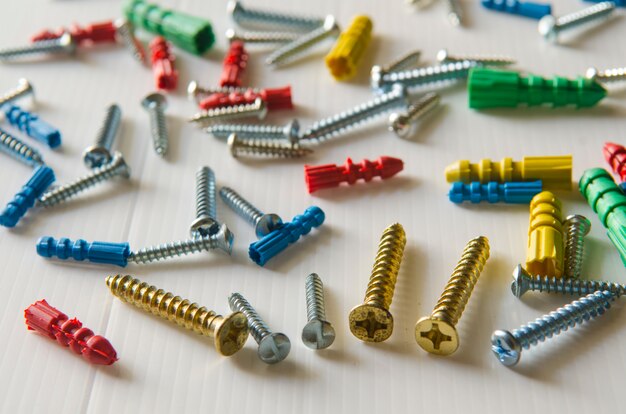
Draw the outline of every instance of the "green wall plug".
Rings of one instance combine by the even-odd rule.
[[[177,46],[187,51],[197,55],[201,55],[209,49],[214,43],[215,39],[211,24],[206,20],[179,12],[162,8],[154,4],[148,4],[141,0],[131,0],[126,3],[124,11],[129,21],[136,27],[140,27],[152,33],[160,35],[164,37]]]
[[[468,84],[469,100],[469,107],[476,109],[503,107],[516,107],[522,104],[533,106],[548,104],[554,107],[559,107],[569,105],[574,105],[579,108],[594,106],[606,96],[607,92],[601,85],[592,80],[580,77],[574,80],[570,80],[562,77],[544,78],[534,75],[522,76],[518,72],[497,70],[476,67],[470,71]]]

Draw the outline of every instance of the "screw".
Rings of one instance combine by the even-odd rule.
[[[78,193],[83,191],[99,183],[110,179],[117,176],[121,176],[125,178],[130,178],[130,169],[126,163],[121,153],[116,151],[111,162],[101,167],[95,169],[89,174],[80,178],[69,184],[59,186],[43,194],[38,201],[38,204],[44,207],[49,207],[60,203],[66,201]]]
[[[223,356],[231,356],[243,347],[249,335],[248,322],[242,313],[236,312],[224,317],[211,310],[185,299],[129,276],[116,275],[106,277],[106,283],[112,294],[124,301],[146,311],[175,323],[184,328],[213,339],[216,350]]]
[[[250,24],[255,25],[283,26],[293,30],[306,31],[312,30],[324,24],[324,20],[322,19],[291,15],[261,10],[244,8],[243,4],[239,1],[229,1],[227,5],[227,11],[235,22],[241,26],[245,26]]]
[[[410,105],[405,113],[392,113],[389,118],[389,130],[393,132],[400,138],[407,138],[413,135],[418,120],[419,120],[436,108],[440,102],[440,97],[438,94],[430,92],[416,102]]]
[[[280,47],[270,54],[265,61],[266,65],[280,66],[291,61],[297,56],[326,39],[330,37],[335,37],[339,35],[340,29],[333,15],[328,15],[325,19],[323,24],[315,29]]]
[[[193,238],[198,237],[202,237],[214,234],[219,230],[220,225],[217,220],[216,205],[216,185],[215,174],[211,168],[204,166],[197,171],[196,176],[196,218],[190,228],[190,233]]]
[[[134,59],[143,65],[147,64],[146,63],[146,53],[144,48],[141,42],[135,37],[134,32],[134,28],[131,22],[125,19],[120,19],[115,22],[117,34],[118,34],[126,48],[130,51]]]
[[[419,61],[421,55],[421,51],[415,50],[393,61],[385,66],[376,65],[372,66],[370,73],[371,82],[378,84],[382,76],[387,74],[391,72],[395,72],[409,69],[417,65]]]
[[[473,61],[483,65],[492,66],[507,66],[515,63],[515,60],[507,57],[497,56],[456,56],[449,53],[447,49],[442,49],[438,51],[436,57],[437,61],[442,64],[466,61]]]
[[[581,215],[571,215],[566,217],[563,223],[563,230],[565,237],[564,272],[565,277],[570,278],[580,278],[582,269],[584,246],[584,237],[589,233],[591,226],[590,221],[585,217]]]
[[[228,137],[228,145],[232,155],[235,159],[241,155],[265,156],[277,158],[294,158],[307,156],[313,152],[312,149],[295,144],[287,144],[282,140],[255,139],[253,138],[240,138],[234,133]]]
[[[246,299],[240,293],[232,293],[228,299],[230,307],[233,312],[240,312],[244,314],[247,319],[251,334],[259,346],[258,349],[258,355],[261,360],[268,364],[275,364],[285,359],[289,353],[291,346],[289,338],[282,333],[273,333]]]
[[[447,0],[448,12],[447,16],[450,23],[455,27],[463,25],[463,14],[459,0]]]
[[[148,111],[150,117],[151,133],[153,140],[155,150],[158,155],[163,156],[167,153],[169,141],[166,125],[166,120],[164,111],[167,107],[167,101],[164,95],[157,93],[152,93],[144,98],[141,103],[144,108]]]
[[[608,291],[597,291],[570,303],[559,309],[541,317],[530,323],[510,332],[503,330],[496,330],[491,337],[492,351],[499,361],[506,366],[512,366],[518,363],[523,348],[527,349],[570,328],[574,327],[604,314],[611,306],[610,302],[615,301],[615,296]]]
[[[30,166],[36,167],[45,164],[39,152],[25,143],[7,133],[4,130],[0,129],[0,151]]]
[[[599,71],[595,68],[589,68],[586,73],[586,78],[602,83],[609,83],[621,81],[626,81],[626,67],[621,68],[617,68],[601,71]]]
[[[383,91],[387,91],[396,84],[401,84],[408,88],[413,87],[433,87],[431,85],[447,81],[466,79],[471,69],[477,66],[481,66],[476,61],[467,61],[446,63],[434,66],[423,67],[405,71],[388,73],[378,77],[371,77],[371,85],[374,90]]]
[[[307,317],[308,323],[303,329],[302,336],[302,340],[306,346],[312,349],[324,349],[329,347],[335,341],[335,331],[331,324],[326,320],[323,287],[320,277],[315,273],[310,273],[306,279],[305,288],[307,308]]]
[[[376,258],[367,288],[364,300],[362,304],[352,309],[349,315],[349,326],[353,335],[362,341],[373,342],[382,342],[389,338],[393,331],[393,318],[389,310],[392,301],[406,240],[405,232],[401,224],[395,223],[385,229],[381,237]]]
[[[1,107],[18,99],[28,95],[34,95],[34,88],[27,79],[21,78],[23,79],[19,79],[17,88],[6,93],[0,97],[0,107]]]
[[[449,355],[455,352],[459,345],[459,340],[456,326],[464,310],[486,262],[489,257],[489,243],[487,237],[481,236],[470,240],[463,251],[462,256],[430,316],[419,319],[415,327],[415,337],[418,345],[427,352],[439,355]]]
[[[257,117],[261,119],[265,118],[267,111],[267,104],[260,98],[256,98],[253,104],[246,104],[222,107],[215,108],[200,112],[189,119],[189,122],[197,123],[220,122],[249,117]]]
[[[97,134],[96,143],[85,150],[83,154],[83,159],[86,166],[91,169],[97,168],[110,162],[112,157],[110,152],[112,147],[113,142],[118,132],[121,120],[121,108],[116,104],[112,104],[107,107],[105,120]]]
[[[404,86],[398,85],[393,87],[390,91],[351,109],[347,110],[328,118],[316,122],[302,134],[301,140],[313,140],[316,142],[323,142],[329,139],[340,135],[353,129],[358,126],[386,113],[394,108],[408,105],[409,101],[409,97]]]
[[[557,18],[551,15],[544,16],[539,22],[538,29],[539,33],[545,38],[551,41],[557,41],[561,31],[566,31],[570,29],[593,21],[607,18],[615,9],[615,3],[609,1],[605,1],[591,6],[579,11]]]
[[[234,190],[228,187],[222,187],[219,192],[220,196],[226,205],[229,207],[243,218],[255,226],[255,233],[258,239],[265,236],[281,226],[283,223],[281,217],[276,214],[266,214],[255,207]]]
[[[294,119],[283,126],[271,125],[243,124],[220,124],[209,126],[204,131],[211,134],[215,137],[221,139],[226,139],[232,134],[237,134],[238,137],[243,138],[268,139],[285,139],[292,143],[299,141],[299,134],[300,126],[298,120]]]
[[[0,61],[5,61],[10,60],[24,56],[43,53],[54,54],[64,53],[69,55],[75,53],[77,45],[70,33],[65,32],[61,37],[55,39],[38,41],[30,45],[16,48],[0,50]]]
[[[262,90],[259,88],[235,87],[201,87],[198,82],[193,80],[189,82],[187,90],[188,97],[190,100],[194,100],[198,102],[210,95],[217,93],[223,93],[228,94],[233,93],[244,93],[248,91],[255,93],[258,93]]]
[[[229,42],[240,41],[247,44],[252,43],[287,43],[296,40],[299,36],[299,34],[291,32],[275,32],[253,31],[238,32],[234,29],[231,28],[226,30],[225,36]]]

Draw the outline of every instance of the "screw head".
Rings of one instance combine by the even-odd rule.
[[[528,272],[524,268],[519,263],[513,271],[513,277],[514,281],[512,282],[511,287],[512,293],[518,298],[522,298],[520,297],[529,290],[530,286],[530,276]]]
[[[519,361],[521,354],[522,348],[518,341],[513,336],[509,331],[497,330],[493,334],[491,339],[492,345],[492,351],[501,363],[506,366],[513,366]]]
[[[24,89],[27,94],[30,94],[34,96],[35,92],[33,87],[31,83],[26,79],[22,78],[18,80],[18,88],[20,89]]]
[[[230,134],[227,140],[227,144],[230,150],[231,156],[235,158],[237,158],[238,154],[237,153],[237,149],[240,141],[239,140],[237,134],[233,133],[231,134]]]
[[[230,255],[232,252],[232,247],[234,236],[232,232],[228,228],[224,223],[219,228],[219,230],[214,235],[215,239],[218,243],[218,247]]]
[[[187,89],[187,94],[189,99],[193,101],[194,99],[195,101],[198,97],[199,91],[199,87],[198,83],[194,80],[193,80],[189,82]]]
[[[231,15],[232,16],[234,16],[244,11],[243,5],[238,1],[234,0],[230,0],[227,4],[227,13]]]
[[[284,133],[285,137],[289,140],[290,143],[296,143],[299,141],[300,135],[299,137],[300,126],[299,121],[296,119],[292,119],[284,128]]]
[[[258,357],[264,362],[268,364],[275,364],[285,359],[289,354],[291,346],[289,338],[285,335],[281,333],[271,333],[263,338],[258,345]]]
[[[409,118],[404,114],[397,113],[393,113],[389,116],[388,127],[389,131],[394,132],[398,137],[403,138],[407,138],[412,135],[414,129],[414,124],[410,122]]]
[[[204,237],[209,236],[217,233],[220,229],[220,225],[217,221],[210,217],[206,216],[202,216],[195,219],[192,223],[190,227],[190,234],[193,238],[197,236]]]
[[[563,223],[565,227],[571,225],[578,225],[579,229],[582,231],[582,235],[585,236],[590,232],[591,226],[591,222],[585,216],[574,214],[575,215],[570,215],[566,217]]]
[[[98,146],[90,146],[84,151],[83,156],[84,163],[89,169],[93,169],[107,164],[111,161],[112,157],[110,153],[106,148]]]
[[[268,111],[267,104],[262,98],[259,97],[255,99],[254,104],[258,109],[257,115],[259,119],[264,119],[266,116]]]
[[[237,35],[234,29],[232,28],[230,28],[226,30],[225,35],[226,39],[230,42],[228,43],[235,41],[240,40]]]
[[[393,331],[393,317],[389,311],[372,305],[362,304],[352,309],[349,315],[349,326],[351,331],[354,336],[363,341],[370,342],[382,342],[389,338]]]
[[[306,324],[302,332],[302,341],[308,348],[315,349],[324,349],[329,347],[335,340],[335,330],[329,322],[317,319],[313,319]]]
[[[336,19],[333,15],[329,15],[325,17],[323,25],[325,31],[330,32],[336,32],[337,34],[341,31],[336,21]]]
[[[437,61],[441,63],[445,63],[447,60],[449,56],[447,49],[442,49],[438,51],[436,57]]]
[[[116,167],[121,169],[122,173],[119,175],[125,178],[130,178],[130,168],[125,161],[122,154],[119,152],[115,152],[111,161],[110,164]]]
[[[255,232],[256,236],[260,239],[280,227],[283,223],[281,217],[275,214],[264,214],[255,225]]]
[[[382,78],[385,72],[383,71],[382,67],[378,65],[374,65],[371,69],[370,74],[370,84],[371,88],[375,90],[379,90],[381,87]]]
[[[240,350],[244,345],[249,335],[249,329],[247,320],[244,314],[239,311],[225,317],[217,327],[215,332],[214,341],[215,347],[220,354],[226,356],[231,356]]]
[[[538,26],[538,30],[541,35],[548,40],[553,41],[557,40],[558,34],[556,27],[557,22],[555,17],[551,15],[547,15],[540,19]]]
[[[453,353],[458,349],[459,343],[458,335],[455,327],[447,322],[439,319],[433,318],[429,316],[419,319],[415,327],[415,338],[419,346],[427,352],[439,355],[449,355]]]
[[[77,48],[77,44],[72,35],[68,32],[64,32],[62,36],[59,39],[59,43],[68,54],[74,54]]]
[[[163,94],[159,93],[153,93],[146,96],[141,102],[142,106],[147,109],[151,108],[160,107],[163,109],[167,109],[167,99]]]
[[[597,77],[599,72],[596,68],[590,67],[592,68],[587,69],[585,76],[588,79],[592,80],[596,80]]]

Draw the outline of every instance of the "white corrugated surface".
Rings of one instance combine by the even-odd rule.
[[[358,159],[389,155],[404,158],[406,170],[393,180],[307,196],[300,162],[238,162],[228,156],[227,147],[184,122],[195,109],[182,93],[191,78],[210,85],[217,81],[226,44],[223,33],[230,24],[223,1],[173,0],[160,3],[211,19],[219,41],[206,60],[178,52],[181,91],[170,99],[171,155],[165,162],[153,153],[147,117],[138,101],[153,88],[151,72],[138,66],[122,48],[105,47],[79,53],[78,58],[0,65],[0,91],[12,88],[19,77],[28,77],[38,90],[38,113],[65,133],[62,152],[42,151],[62,183],[84,173],[80,152],[91,143],[108,104],[117,101],[123,109],[123,133],[118,143],[134,171],[130,183],[107,184],[63,206],[29,215],[15,230],[0,230],[0,331],[4,335],[0,355],[0,412],[242,412],[273,413],[419,411],[508,412],[560,412],[621,411],[618,394],[624,387],[625,316],[620,306],[597,323],[564,335],[525,354],[517,370],[504,369],[490,354],[489,337],[494,328],[514,328],[566,302],[566,298],[531,295],[522,303],[509,293],[510,271],[525,255],[528,213],[525,206],[456,206],[447,201],[443,167],[457,159],[573,153],[575,180],[587,168],[604,165],[600,148],[605,140],[624,141],[626,107],[621,93],[590,110],[526,109],[480,113],[468,109],[463,87],[444,92],[445,109],[425,123],[415,142],[398,140],[379,123],[322,147],[308,163],[340,163],[348,156]],[[272,327],[292,337],[292,355],[280,365],[266,366],[257,359],[254,341],[233,358],[221,358],[206,340],[115,300],[106,289],[104,277],[118,269],[44,260],[35,255],[34,241],[41,235],[130,242],[133,248],[186,237],[194,212],[194,171],[203,164],[214,168],[220,185],[233,186],[264,210],[289,218],[314,203],[326,211],[327,223],[261,269],[247,260],[247,244],[254,238],[251,228],[220,204],[218,213],[236,235],[234,257],[200,255],[161,264],[123,269],[139,278],[225,313],[228,309],[225,297],[234,290],[245,294]],[[576,76],[592,65],[603,68],[625,65],[624,20],[619,18],[563,47],[546,44],[537,34],[535,21],[485,11],[476,0],[463,2],[471,25],[462,31],[449,26],[441,3],[421,13],[412,13],[401,1],[375,2],[322,0],[301,6],[271,0],[246,4],[307,12],[312,15],[335,14],[345,27],[357,12],[373,16],[375,38],[363,64],[382,63],[418,47],[431,62],[441,46],[457,52],[506,54],[518,58],[520,68],[539,74]],[[440,359],[420,351],[413,338],[414,321],[431,310],[468,239],[481,234],[488,236],[492,247],[490,259],[458,327],[462,343],[455,356]],[[354,82],[339,84],[332,80],[322,62],[323,53],[287,69],[273,71],[263,66],[261,48],[251,47],[248,84],[267,86],[293,85],[297,112],[271,115],[270,122],[283,122],[295,115],[305,124],[371,98],[365,66]],[[408,242],[392,308],[396,321],[394,336],[384,344],[361,344],[347,330],[347,313],[362,299],[381,231],[395,220],[405,225]],[[121,357],[113,367],[94,367],[43,337],[25,331],[23,309],[41,297],[109,339]],[[39,29],[77,22],[84,23],[119,16],[120,1],[40,1],[3,3],[0,46],[20,44]],[[339,335],[331,350],[316,353],[304,347],[299,338],[305,319],[303,280],[309,272],[317,272],[326,284],[327,312]],[[625,282],[623,267],[603,228],[577,191],[561,195],[565,212],[587,214],[593,222],[584,274]],[[6,202],[30,175],[29,168],[1,156],[2,202]],[[553,0],[559,15],[589,5],[580,1]]]

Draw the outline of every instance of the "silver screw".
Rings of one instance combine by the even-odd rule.
[[[417,101],[408,106],[406,113],[392,113],[389,118],[389,130],[393,132],[400,138],[408,138],[414,133],[417,122],[419,120],[436,108],[440,102],[440,97],[438,94],[430,92]]]
[[[300,124],[295,118],[283,126],[272,125],[238,124],[220,124],[209,126],[204,130],[219,139],[226,139],[232,134],[237,134],[238,137],[245,138],[268,139],[285,139],[293,143],[297,142],[299,139]]]
[[[589,68],[586,72],[586,78],[602,83],[609,83],[621,81],[626,81],[626,67],[621,68],[617,68],[601,71],[599,71],[595,68]]]
[[[0,151],[30,166],[35,167],[45,164],[44,163],[43,159],[39,152],[27,144],[9,134],[0,128]]]
[[[227,94],[235,92],[242,93],[249,91],[256,93],[259,93],[261,89],[257,88],[237,87],[201,87],[197,82],[193,80],[189,82],[187,90],[188,98],[193,101],[194,100],[198,102],[207,97],[213,94],[218,93],[225,93]]]
[[[267,104],[260,98],[256,98],[254,102],[250,104],[235,105],[215,108],[200,112],[189,119],[189,122],[202,124],[210,122],[220,122],[249,117],[257,117],[262,120],[267,114]]]
[[[328,15],[324,21],[323,25],[299,37],[295,40],[284,45],[277,49],[269,55],[265,61],[266,65],[279,66],[290,62],[299,55],[324,40],[331,37],[339,36],[340,30],[333,15]]]
[[[216,205],[216,182],[215,175],[212,169],[206,166],[202,166],[196,173],[196,218],[191,225],[190,230],[191,237],[195,238],[215,234],[219,229],[220,225],[217,220]]]
[[[0,97],[0,107],[1,107],[16,100],[25,96],[32,95],[34,96],[34,89],[30,83],[27,79],[19,79],[17,88],[6,93]]]
[[[157,93],[152,93],[144,98],[141,103],[144,108],[148,111],[150,119],[151,130],[151,134],[153,141],[155,150],[158,155],[163,156],[168,152],[169,140],[166,124],[166,120],[164,112],[167,107],[167,101],[164,95]]]
[[[384,114],[393,109],[399,107],[404,107],[409,104],[409,97],[405,88],[401,85],[396,85],[388,92],[360,105],[325,119],[316,122],[302,134],[301,141],[312,140],[316,142],[322,142],[345,133],[364,123]]]
[[[308,324],[303,328],[302,335],[302,340],[306,346],[312,349],[324,349],[329,347],[335,340],[335,331],[331,324],[326,320],[324,298],[323,285],[320,278],[317,274],[313,273],[308,275],[305,284],[305,288],[307,308],[307,316]]]
[[[228,299],[230,307],[233,312],[241,312],[247,317],[250,333],[258,344],[258,355],[261,360],[268,364],[274,364],[283,360],[288,356],[291,346],[289,338],[282,333],[273,333],[255,310],[245,298],[240,293],[232,293]]]
[[[463,25],[463,21],[464,17],[459,0],[446,0],[448,7],[448,12],[447,16],[450,23],[455,27]]]
[[[619,297],[626,291],[626,285],[598,280],[590,280],[567,278],[561,278],[546,276],[531,276],[519,263],[513,272],[513,281],[511,285],[511,289],[513,293],[517,298],[521,298],[527,291],[536,291],[550,293],[557,293],[583,296],[598,291],[608,291]]]
[[[4,61],[11,60],[25,56],[44,53],[53,54],[73,54],[76,50],[77,45],[70,33],[65,32],[61,37],[55,39],[38,41],[30,45],[16,48],[0,50],[0,61]]]
[[[239,1],[229,1],[227,5],[227,11],[235,22],[242,26],[250,25],[275,26],[282,26],[293,30],[304,31],[310,31],[324,24],[324,19],[284,14],[275,12],[253,9],[244,8],[243,4]]]
[[[233,235],[225,225],[221,225],[219,229],[215,234],[193,239],[173,242],[151,247],[144,248],[135,252],[131,252],[127,260],[132,263],[140,264],[144,264],[199,252],[220,249],[231,255],[232,248]]]
[[[226,205],[243,218],[252,224],[255,228],[255,235],[260,239],[283,225],[281,217],[276,214],[265,214],[250,203],[234,190],[228,187],[222,187],[219,192],[220,196]]]
[[[227,140],[232,155],[235,159],[241,155],[266,156],[276,158],[294,158],[303,157],[312,153],[312,149],[295,144],[290,144],[281,139],[281,140],[256,139],[252,138],[240,138],[235,134],[231,134]]]
[[[483,65],[494,66],[506,66],[514,64],[515,60],[507,57],[499,56],[456,56],[449,53],[447,49],[442,49],[437,52],[436,58],[439,63],[444,63],[461,62],[467,60],[476,62]]]
[[[69,184],[59,186],[43,194],[38,201],[38,204],[44,207],[49,207],[60,203],[66,201],[78,193],[92,187],[98,183],[103,182],[117,176],[121,176],[125,178],[130,178],[130,169],[126,163],[121,153],[116,151],[111,162],[101,167],[95,169],[89,174],[80,178]]]
[[[229,42],[240,41],[249,44],[253,43],[255,44],[278,43],[287,43],[295,40],[299,37],[299,33],[289,32],[274,32],[254,31],[238,32],[234,29],[231,28],[226,30],[225,36]]]
[[[384,66],[378,65],[373,65],[370,72],[371,84],[379,84],[382,76],[392,72],[407,70],[417,65],[421,55],[421,51],[415,50],[399,58]]]
[[[86,166],[91,169],[99,167],[110,162],[112,157],[111,152],[112,145],[118,132],[121,120],[121,109],[117,104],[113,104],[107,107],[105,119],[103,124],[98,132],[95,145],[88,147],[83,154],[83,159]]]
[[[557,41],[560,33],[593,21],[598,21],[607,18],[615,9],[615,3],[609,1],[605,1],[591,6],[579,11],[557,18],[551,15],[544,16],[539,22],[538,29],[539,33],[545,38],[551,41]]]
[[[374,90],[379,91],[386,91],[396,84],[401,84],[408,88],[413,87],[424,87],[447,81],[466,79],[470,70],[480,64],[474,61],[463,61],[461,62],[454,62],[437,65],[435,66],[423,67],[405,71],[388,73],[378,77],[371,77],[371,85]]]
[[[584,238],[589,233],[591,226],[590,221],[585,217],[581,215],[569,215],[563,223],[563,231],[565,235],[564,270],[565,277],[570,278],[577,278],[581,276],[583,262],[584,244]]]
[[[581,298],[538,319],[511,332],[503,330],[496,330],[491,337],[492,351],[501,363],[507,366],[512,366],[518,363],[523,348],[527,349],[570,328],[574,327],[604,314],[606,310],[610,308],[610,302],[615,301],[615,296],[608,291],[598,291]]]
[[[145,65],[147,60],[146,57],[146,53],[144,47],[140,41],[135,37],[134,28],[131,22],[125,19],[118,19],[115,23],[117,34],[118,34],[127,50],[130,51],[134,59],[143,65]]]

